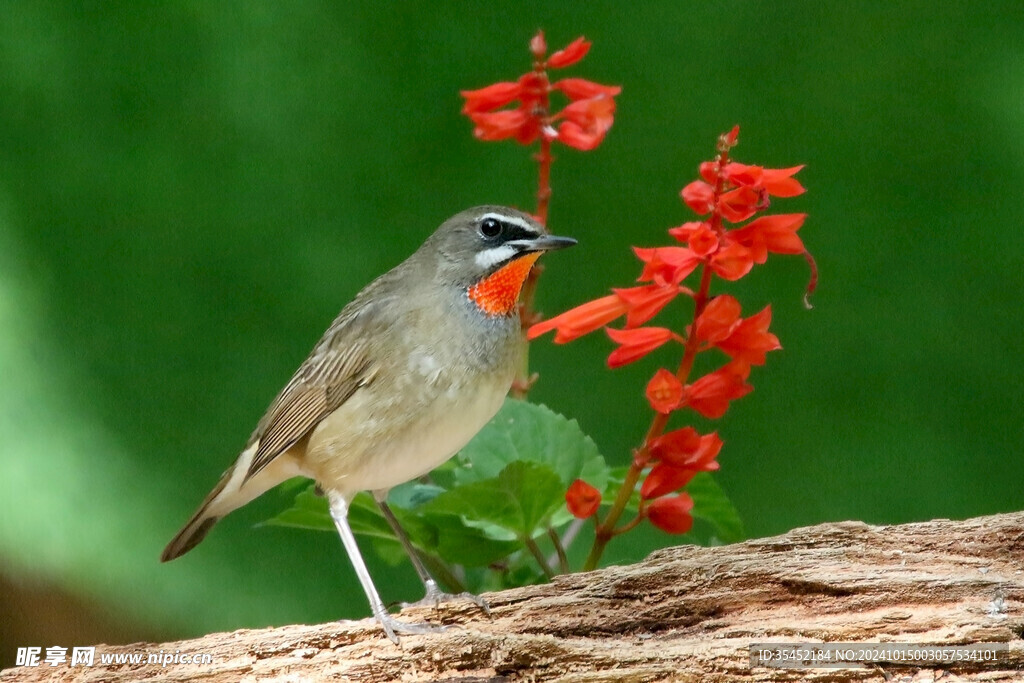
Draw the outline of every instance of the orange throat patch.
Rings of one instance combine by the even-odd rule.
[[[468,295],[481,311],[489,315],[507,315],[514,311],[523,285],[533,265],[540,256],[540,251],[520,256],[469,288]]]

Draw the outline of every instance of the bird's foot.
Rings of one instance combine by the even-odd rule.
[[[411,623],[398,620],[386,612],[385,614],[377,618],[379,623],[386,634],[396,645],[401,644],[397,634],[421,635],[423,634],[438,633],[447,630],[446,626],[427,623]]]
[[[460,600],[469,600],[475,604],[486,614],[490,617],[491,613],[489,605],[483,598],[474,594],[467,592],[452,594],[441,591],[435,583],[432,581],[427,584],[427,589],[424,598],[414,603],[402,603],[401,607],[417,607],[428,606],[436,609],[440,607],[441,603],[446,602]]]

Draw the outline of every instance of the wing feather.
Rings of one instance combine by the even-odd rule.
[[[246,480],[254,476],[275,458],[286,451],[310,433],[318,424],[346,401],[360,388],[370,383],[375,373],[375,365],[368,355],[365,344],[356,343],[333,349],[332,339],[328,339],[300,369],[270,407],[250,441],[260,440],[246,476]]]

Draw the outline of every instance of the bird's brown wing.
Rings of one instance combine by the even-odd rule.
[[[303,438],[325,418],[340,406],[360,388],[369,384],[377,370],[367,351],[366,344],[356,342],[338,349],[328,340],[319,346],[274,401],[250,440],[250,444],[258,439],[259,443],[245,478],[250,479],[280,454],[286,451]]]

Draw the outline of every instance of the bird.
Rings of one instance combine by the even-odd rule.
[[[165,563],[193,549],[222,517],[296,475],[312,479],[327,500],[330,514],[374,615],[388,638],[399,644],[397,633],[419,634],[440,630],[438,625],[400,621],[387,611],[371,578],[347,519],[348,507],[356,493],[369,491],[406,551],[427,592],[422,603],[454,598],[439,589],[386,502],[390,488],[423,476],[455,455],[497,413],[512,385],[525,343],[518,306],[520,291],[537,259],[545,252],[575,245],[575,239],[551,235],[542,224],[526,213],[502,206],[486,205],[465,210],[444,221],[410,257],[366,286],[344,307],[263,415],[241,453],[160,555]]]

